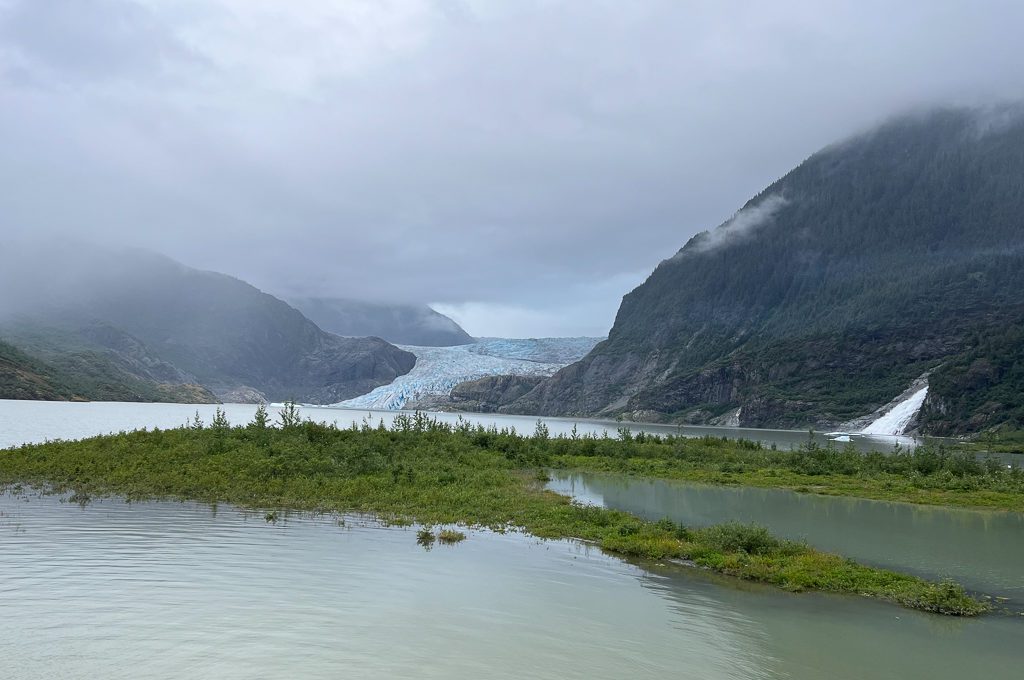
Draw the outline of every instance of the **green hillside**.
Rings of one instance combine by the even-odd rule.
[[[139,377],[118,366],[115,358],[96,351],[80,351],[60,353],[49,362],[30,355],[8,343],[0,341],[0,399],[126,401],[208,403],[216,401],[211,393],[197,385],[187,384],[161,383]]]

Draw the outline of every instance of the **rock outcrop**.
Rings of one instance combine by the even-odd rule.
[[[490,413],[498,411],[519,399],[532,390],[544,379],[539,376],[502,375],[498,376],[490,376],[462,383],[454,387],[450,394],[450,406],[465,411],[484,413]]]

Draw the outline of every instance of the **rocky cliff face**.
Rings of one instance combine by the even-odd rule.
[[[664,420],[710,422],[738,408],[742,425],[777,427],[831,426],[870,413],[905,390],[919,375],[932,370],[932,389],[920,421],[924,431],[961,432],[1019,419],[1024,380],[1012,359],[1015,334],[1024,321],[1024,136],[1024,116],[1019,106],[987,111],[949,110],[896,120],[872,132],[822,150],[747,203],[734,217],[713,231],[698,234],[675,255],[660,264],[645,283],[624,297],[609,337],[580,362],[567,367],[503,409],[510,412],[558,415],[622,415]]]
[[[538,376],[501,375],[487,377],[458,384],[452,390],[447,404],[459,410],[482,413],[491,413],[511,404],[538,386],[543,378]]]

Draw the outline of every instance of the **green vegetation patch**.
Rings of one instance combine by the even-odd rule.
[[[579,438],[575,440],[552,440],[547,447],[551,454],[551,467],[715,484],[783,488],[797,491],[934,505],[1017,511],[1024,511],[1024,470],[1009,466],[996,457],[980,457],[976,450],[964,446],[923,446],[910,450],[896,446],[891,452],[860,453],[852,445],[840,449],[811,442],[791,451],[775,450],[755,442],[714,437],[688,438],[631,434],[627,428],[620,428],[620,438]]]
[[[0,339],[0,398],[9,399],[54,400],[88,400],[111,401],[208,403],[216,403],[214,395],[200,385],[190,384],[163,383],[134,375],[118,362],[116,354],[110,351],[82,349],[44,353],[39,356],[31,355]]]
[[[543,488],[536,472],[573,451],[595,445],[595,451],[618,450],[633,454],[638,441],[550,438],[542,427],[532,438],[462,423],[452,426],[424,417],[399,415],[391,428],[366,423],[349,429],[298,420],[287,412],[283,427],[270,427],[263,418],[248,426],[232,427],[220,413],[208,428],[197,419],[192,426],[171,430],[138,431],[71,442],[53,442],[0,451],[0,486],[25,484],[55,492],[73,492],[78,499],[117,494],[131,500],[170,498],[232,503],[243,507],[308,511],[373,513],[386,521],[417,522],[425,526],[461,524],[499,530],[522,529],[542,538],[586,540],[623,557],[682,561],[740,578],[772,584],[791,591],[814,590],[864,595],[943,614],[976,615],[988,608],[955,583],[937,583],[864,565],[790,541],[778,540],[762,528],[733,524],[693,530],[668,520],[649,522],[625,512],[583,505]],[[423,543],[461,540],[461,531],[422,529],[417,538]],[[675,439],[639,442],[669,450],[686,442]]]

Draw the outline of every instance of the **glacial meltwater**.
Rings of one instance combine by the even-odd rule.
[[[578,543],[472,530],[460,545],[419,547],[414,528],[381,527],[369,518],[285,515],[276,522],[227,506],[95,499],[84,506],[24,489],[0,494],[0,677],[6,678],[431,678],[850,678],[1018,678],[1024,674],[1024,617],[1000,612],[974,619],[943,618],[859,597],[788,593],[671,564],[625,562]],[[599,476],[563,475],[552,483],[560,491],[654,518],[670,516],[694,525],[733,519],[763,523],[777,531],[850,556],[935,577],[952,576],[976,590],[1007,597],[1013,612],[1023,599],[1024,529],[1019,515],[948,510],[758,490],[715,488]],[[0,402],[0,447],[128,429],[180,426],[198,410],[208,423],[215,407],[194,405]],[[307,408],[303,415],[346,424],[366,413]],[[250,420],[254,406],[224,406],[232,423]],[[553,435],[574,423],[548,419]],[[608,424],[579,422],[579,431],[597,431]],[[522,418],[515,427],[529,431],[536,419]],[[507,427],[508,419],[474,416]]]
[[[141,428],[169,428],[181,426],[198,414],[209,424],[217,407],[223,409],[232,424],[243,424],[252,420],[256,406],[249,404],[226,404],[222,405],[118,402],[60,402],[0,400],[0,449],[24,443],[58,439],[73,439]],[[828,444],[829,436],[823,433],[810,434],[804,431],[702,426],[684,426],[643,423],[623,423],[605,420],[544,417],[543,421],[553,436],[568,435],[574,430],[579,434],[617,437],[620,428],[660,435],[709,436],[747,439],[782,449],[790,449],[812,440],[823,445]],[[369,419],[375,423],[379,419],[389,424],[400,411],[311,406],[301,406],[301,417],[345,427]],[[497,414],[427,412],[429,416],[452,424],[460,418],[489,427],[512,428],[523,434],[533,433],[538,417]],[[874,450],[891,451],[894,446],[913,447],[918,443],[914,437],[874,435],[855,437],[850,444],[863,451]]]
[[[668,517],[687,526],[705,526],[730,521],[756,523],[770,529],[775,536],[804,541],[817,548],[842,555],[869,564],[911,573],[934,580],[952,578],[970,589],[1007,599],[1009,605],[1024,609],[1024,513],[938,507],[791,492],[787,490],[703,485],[673,481],[630,478],[618,475],[554,472],[549,488],[584,502],[622,510],[653,520]]]
[[[128,503],[98,499],[83,507],[52,496],[0,494],[0,656],[5,679],[47,678],[642,678],[913,678],[1020,678],[1024,622],[1004,615],[959,621],[858,598],[786,593],[672,566],[632,565],[571,541],[542,542],[524,535],[471,532],[464,543],[425,550],[417,544],[413,528],[383,528],[362,520],[294,516],[268,524],[261,515],[188,503]]]

